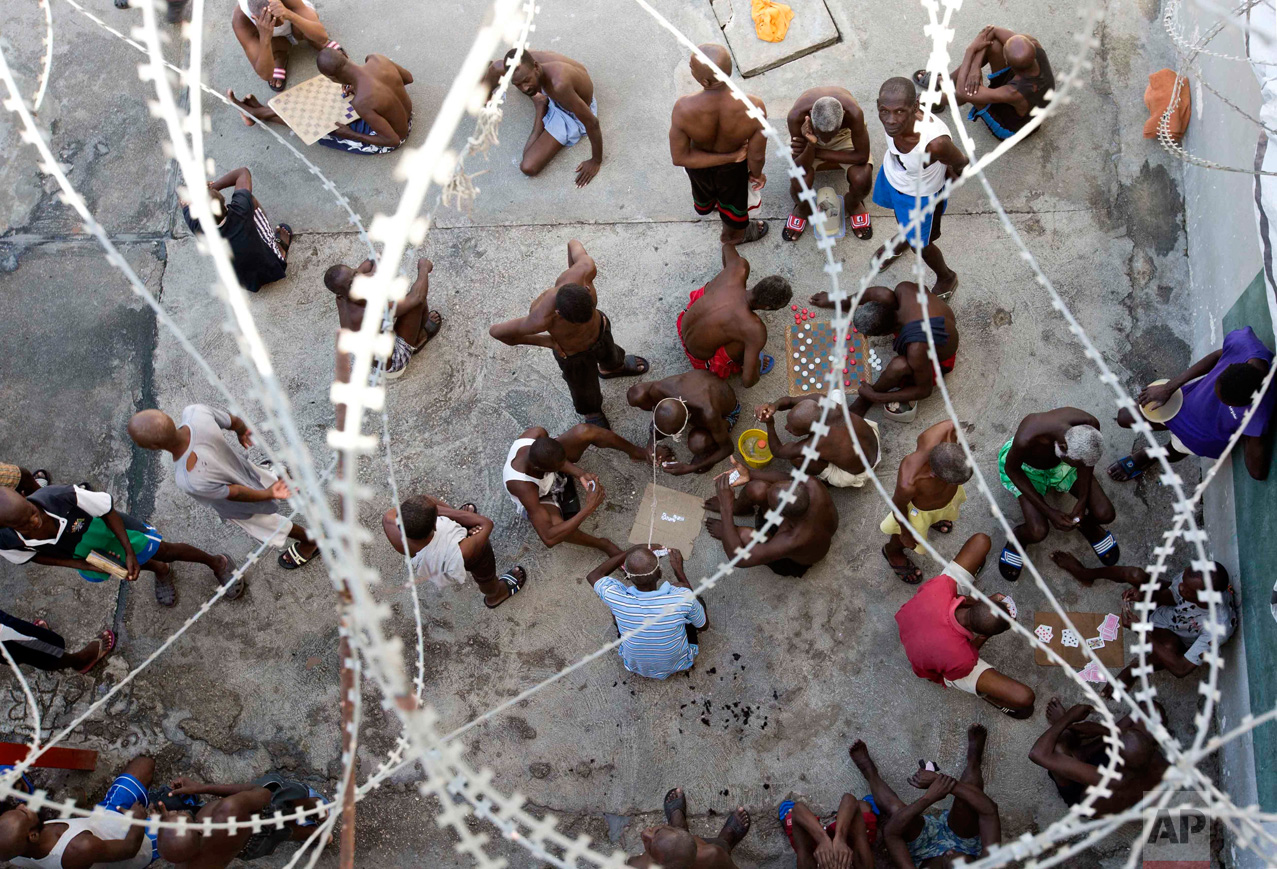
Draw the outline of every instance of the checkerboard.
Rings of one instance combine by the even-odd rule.
[[[785,358],[777,363],[785,365],[789,394],[792,398],[826,393],[826,379],[831,367],[835,344],[839,338],[830,322],[814,318],[816,313],[804,309],[794,312],[794,321],[786,325]],[[861,383],[866,381],[867,359],[863,338],[854,328],[840,338],[847,344],[846,360],[837,380],[846,394],[853,398]]]
[[[267,102],[269,107],[280,116],[306,145],[313,144],[341,124],[349,124],[359,116],[342,92],[342,85],[321,75],[308,80],[286,90]]]

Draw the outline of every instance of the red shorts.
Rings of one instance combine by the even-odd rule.
[[[878,816],[870,811],[862,811],[867,833],[867,841],[872,846],[876,840],[878,825]],[[786,817],[784,823],[784,830],[792,847],[794,848],[792,811]],[[836,820],[831,822],[824,827],[827,836],[832,840],[836,834]]]
[[[682,336],[682,324],[683,318],[689,308],[705,294],[705,286],[689,293],[689,303],[678,316],[676,323],[676,328],[686,356],[692,367],[698,370],[708,370],[721,379],[725,380],[732,375],[741,373],[743,369],[741,364],[732,359],[725,349],[720,347],[708,361],[699,359],[691,354],[688,350]]]
[[[951,373],[954,369],[956,361],[956,353],[947,359],[940,362],[940,367],[942,374],[946,374]]]

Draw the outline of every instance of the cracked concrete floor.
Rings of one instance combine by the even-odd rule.
[[[529,424],[560,431],[576,421],[549,354],[500,346],[486,336],[489,323],[515,315],[560,272],[568,238],[580,238],[598,261],[600,299],[623,345],[650,358],[656,377],[684,370],[672,323],[688,292],[718,271],[717,223],[693,219],[683,174],[669,165],[665,134],[672,100],[693,88],[682,51],[635,6],[544,3],[533,43],[585,61],[597,84],[606,148],[603,172],[583,191],[570,183],[584,143],[531,181],[516,169],[532,108],[518,93],[507,104],[500,145],[490,154],[473,214],[441,211],[421,252],[435,261],[431,300],[447,318],[443,333],[389,392],[396,470],[405,489],[476,502],[497,521],[497,557],[525,564],[534,578],[524,595],[492,614],[470,592],[424,587],[428,695],[446,730],[459,725],[610,640],[611,620],[583,582],[594,554],[565,546],[547,555],[500,491],[500,467],[510,441]],[[917,756],[959,766],[966,724],[980,720],[991,730],[985,773],[1009,838],[1044,827],[1064,810],[1027,753],[1044,721],[1018,722],[910,676],[891,617],[911,592],[888,574],[879,555],[882,506],[872,491],[837,492],[842,526],[829,558],[798,582],[761,570],[739,572],[709,594],[714,617],[694,673],[659,684],[632,679],[609,654],[464,737],[472,761],[492,767],[499,787],[564,816],[563,828],[632,852],[669,786],[687,787],[695,829],[710,834],[737,802],[752,809],[756,827],[737,853],[741,865],[786,866],[793,857],[773,821],[776,803],[791,793],[831,811],[845,790],[864,792],[845,746],[865,737],[889,781],[900,789]],[[0,312],[9,355],[3,385],[10,412],[0,422],[7,459],[107,488],[173,538],[243,555],[251,546],[174,490],[168,468],[130,449],[122,424],[136,408],[216,400],[204,378],[82,234],[4,115],[0,139],[10,157],[0,169]],[[1110,5],[1088,84],[1045,130],[997,162],[989,174],[1013,221],[1111,366],[1132,386],[1187,362],[1187,270],[1178,167],[1142,137],[1144,76],[1169,61],[1152,1]],[[103,752],[99,773],[49,777],[55,792],[87,800],[132,752],[155,752],[161,771],[233,780],[281,767],[330,792],[339,770],[334,605],[321,567],[286,573],[268,561],[255,570],[244,602],[220,605],[69,741]],[[167,310],[234,389],[246,386],[196,245],[174,221],[173,181],[134,71],[138,54],[58,2],[52,85],[40,118],[79,190]],[[974,184],[954,197],[941,244],[963,283],[955,304],[964,334],[963,357],[948,386],[985,471],[1024,413],[1071,403],[1108,419],[1111,400]],[[312,453],[325,464],[335,313],[320,278],[327,265],[363,258],[357,238],[316,180],[270,139],[213,104],[207,150],[220,171],[247,163],[267,213],[297,230],[288,278],[250,301]],[[113,622],[123,642],[112,662],[92,677],[41,675],[36,681],[47,727],[61,725],[156,648],[213,589],[209,576],[185,570],[179,607],[160,612],[146,587],[90,586],[51,569],[1,567],[7,610],[47,617],[76,644]],[[928,51],[919,7],[887,20],[871,8],[830,1],[840,43],[744,82],[779,119],[805,86],[837,81],[869,104],[881,79],[922,66]],[[412,70],[419,145],[485,5],[452,0],[390,17],[321,6],[326,24],[353,54],[381,51]],[[390,866],[456,862],[407,772],[359,806],[360,860]],[[813,240],[785,246],[777,236],[788,207],[782,163],[772,154],[762,212],[774,229],[767,241],[743,249],[757,275],[783,273],[803,297],[826,286]],[[1072,9],[1036,0],[963,7],[957,46],[990,21],[1036,34],[1062,70],[1076,20]],[[366,219],[395,205],[394,161],[307,150]],[[1114,529],[1130,562],[1146,559],[1169,512],[1169,499],[1152,481],[1110,490],[1120,513]],[[603,477],[610,496],[593,527],[617,540],[627,535],[648,470],[613,456],[588,455],[583,464]],[[207,3],[205,80],[221,89],[260,90],[226,26],[231,0]],[[1007,638],[987,649],[989,661],[1035,686],[1040,698],[1077,696],[1068,680]],[[1035,549],[1054,591],[1069,609],[1113,609],[1116,589],[1080,589],[1044,559],[1050,545],[1083,554],[1080,543],[1053,538]],[[935,400],[906,428],[885,422],[881,473],[888,482],[919,431],[944,413]],[[393,552],[378,542],[367,553],[386,579],[397,634],[412,644],[412,620]],[[368,696],[360,775],[371,772],[396,735]],[[715,38],[710,4],[657,4],[697,42]],[[606,385],[606,407],[619,432],[639,439],[644,421],[623,409],[623,385]],[[1160,679],[1176,728],[1191,727],[1193,693]],[[847,276],[859,275],[874,249],[849,237],[836,247]],[[33,89],[38,45],[3,42],[6,52]],[[689,575],[705,575],[722,554],[703,533],[689,562]],[[361,517],[372,524],[389,497],[374,461],[363,472],[378,492]],[[995,528],[985,509],[969,504],[957,535]],[[740,396],[747,406],[777,397],[776,374]],[[1119,836],[1075,865],[1098,865],[1125,849]],[[5,708],[11,731],[20,733],[24,711],[14,685]],[[1013,590],[1022,610],[1043,604],[1041,591],[1024,582]],[[311,52],[293,52],[293,82],[313,75]],[[1106,426],[1109,455],[1125,453],[1131,436]],[[662,481],[667,486],[708,494],[707,478]],[[521,850],[494,845],[517,866],[535,865]],[[38,26],[33,4],[14,13],[16,25]],[[112,24],[131,23],[139,13],[104,10]],[[998,506],[1017,515],[1007,492],[997,490]],[[875,209],[880,237],[893,220]],[[886,279],[907,279],[902,263]]]

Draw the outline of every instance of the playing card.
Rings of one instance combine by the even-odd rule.
[[[1079,647],[1081,639],[1077,633],[1070,629],[1063,629],[1061,637],[1060,643],[1067,647]]]
[[[1098,629],[1099,637],[1106,642],[1110,642],[1116,639],[1119,632],[1120,620],[1116,614],[1108,613]]]
[[[1105,647],[1105,642],[1102,638],[1097,636],[1097,637],[1086,638],[1085,642],[1088,647],[1092,649],[1097,649]]]
[[[1077,674],[1084,680],[1090,682],[1106,682],[1107,680],[1103,669],[1095,662],[1091,662],[1082,670]]]
[[[1035,634],[1042,643],[1049,643],[1053,636],[1053,628],[1048,625],[1039,625],[1035,630]]]

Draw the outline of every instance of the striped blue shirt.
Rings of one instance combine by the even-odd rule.
[[[622,642],[619,653],[626,668],[639,675],[651,678],[662,679],[692,666],[699,647],[688,642],[685,624],[700,628],[706,625],[706,612],[690,589],[672,586],[668,581],[653,591],[643,592],[610,576],[597,580],[593,589],[610,608],[620,630],[623,634],[639,626],[651,617],[653,621],[637,633]]]

